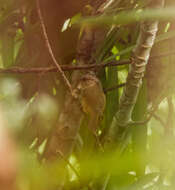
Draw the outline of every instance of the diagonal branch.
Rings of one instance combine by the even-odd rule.
[[[91,116],[92,122],[89,122],[89,127],[94,131],[91,131],[95,133],[96,128],[91,128],[96,124],[98,123],[99,117],[104,107],[104,93],[99,80],[96,76],[93,68],[91,71],[84,70],[80,72],[75,70],[72,74],[72,82],[74,97],[71,96],[70,93],[66,95],[66,101],[63,109],[59,117],[58,123],[52,131],[48,139],[46,147],[43,156],[45,158],[48,160],[61,160],[61,157],[57,153],[58,151],[62,153],[65,158],[69,157],[73,150],[77,135],[83,118],[86,111],[92,110]],[[104,39],[106,33],[107,33],[106,29],[105,31],[101,28],[92,28],[87,25],[82,27],[84,27],[79,40],[77,50],[77,67],[92,67],[91,62],[94,51],[96,51],[98,46]],[[93,101],[92,102],[91,108],[86,109],[84,105],[85,103],[89,106],[89,100]],[[91,14],[95,14],[99,11],[95,11]],[[127,64],[129,63],[127,60]],[[102,14],[102,12],[99,13]]]
[[[83,95],[83,91],[91,96],[92,94],[92,88],[98,89],[101,93],[100,95],[104,96],[102,88],[99,81],[92,70],[87,72],[83,70],[82,72],[75,70],[72,74],[72,82],[74,98],[69,94],[66,95],[66,101],[63,109],[59,117],[58,123],[53,130],[48,140],[43,156],[48,160],[54,160],[59,159],[61,160],[60,156],[58,156],[57,151],[61,152],[66,159],[72,152],[81,123],[84,116],[84,112],[82,108],[82,104],[81,99]],[[97,30],[93,28],[86,26],[84,26],[84,29],[78,43],[77,52],[77,67],[92,67],[89,63],[93,55],[91,55],[96,48],[97,41],[94,41],[94,37]],[[85,87],[85,89],[82,88]],[[128,65],[128,60],[127,63]],[[99,101],[99,96],[98,99]]]

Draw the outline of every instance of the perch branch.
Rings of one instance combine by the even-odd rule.
[[[114,61],[107,63],[98,64],[84,65],[80,66],[76,66],[60,65],[62,71],[66,71],[81,70],[95,69],[99,68],[112,67],[126,65],[132,64],[130,60],[121,60],[119,61]],[[23,74],[32,74],[37,73],[35,74],[42,73],[57,72],[57,67],[46,67],[30,68],[16,67],[12,67],[7,69],[5,68],[0,68],[0,73]],[[159,58],[175,54],[175,51],[170,51],[172,52],[168,52],[156,55],[150,57],[150,59],[159,59]],[[123,86],[119,86],[121,85],[114,87],[115,88],[113,89],[122,87]],[[113,90],[111,86],[111,89],[107,90],[106,88],[106,91],[110,91]]]
[[[99,64],[84,65],[80,66],[73,66],[61,65],[61,69],[64,71],[84,70],[102,68],[108,67],[112,67],[126,65],[130,64],[130,61],[128,60],[124,60],[120,61],[114,61],[109,63]],[[23,74],[31,74],[36,73],[36,74],[40,73],[57,72],[57,67],[47,67],[29,68],[17,67],[14,67],[6,69],[2,68],[0,69],[0,73],[6,73]]]
[[[118,66],[127,65],[131,64],[131,61],[127,60],[121,60],[119,61],[114,61],[107,63],[98,64],[84,65],[80,66],[76,66],[60,65],[62,71],[66,71],[81,70],[86,70],[109,67],[113,67]],[[57,72],[57,67],[44,67],[30,68],[16,67],[12,67],[7,69],[5,68],[0,68],[0,73],[23,74],[32,74],[37,73],[35,74],[42,73]],[[170,51],[172,52],[168,52],[156,55],[150,57],[150,59],[159,59],[159,58],[175,54],[175,51]],[[118,85],[117,87],[115,88],[118,88]],[[120,87],[120,84],[119,86]]]

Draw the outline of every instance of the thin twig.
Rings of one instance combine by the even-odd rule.
[[[0,68],[0,73],[25,74],[33,74],[55,72],[57,72],[57,67],[45,67],[29,68],[17,67],[14,67],[10,68],[7,69],[5,68]],[[62,71],[66,71],[81,70],[85,70],[97,68],[113,67],[117,66],[128,65],[131,63],[129,60],[123,60],[119,61],[115,61],[107,63],[97,64],[86,65],[80,66],[76,66],[60,65]],[[168,52],[157,55],[151,56],[150,58],[156,59],[161,57],[170,55],[175,54],[175,51],[171,51],[173,52]],[[119,88],[123,86],[118,85],[120,86],[112,87],[109,89],[104,90],[106,91],[110,91],[113,90],[112,88]]]
[[[66,159],[61,151],[57,150],[57,152],[62,159],[63,161],[64,159],[65,163],[67,163],[69,167],[70,167],[77,177],[80,182],[80,176],[78,172],[70,162]]]
[[[164,121],[163,121],[161,117],[160,117],[156,114],[154,112],[153,116],[156,120],[160,122],[160,123],[165,129],[166,125]]]
[[[41,11],[40,4],[39,0],[36,0],[37,4],[37,10],[39,18],[40,24],[42,29],[43,35],[46,45],[46,46],[51,57],[53,62],[57,69],[61,77],[61,78],[65,84],[65,85],[71,94],[72,94],[72,89],[71,85],[69,81],[66,77],[63,71],[57,61],[53,53],[48,37],[46,29],[43,18]]]
[[[124,87],[126,83],[121,83],[123,84],[116,85],[109,88],[104,89],[104,92],[105,94],[109,92],[119,88]]]
[[[147,114],[149,114],[148,118],[143,121],[130,122],[132,123],[129,125],[144,125],[148,123],[152,118],[153,116],[158,122],[159,120],[160,124],[162,124],[163,127],[166,127],[166,125],[164,121],[156,114],[155,113],[158,107],[159,106],[155,107],[150,113]]]
[[[151,110],[150,108],[151,111],[149,111],[144,115],[148,115],[146,119],[142,121],[133,121],[129,123],[130,126],[137,125],[144,125],[148,123],[152,118],[153,117],[155,116],[155,112],[156,112],[158,108],[160,103],[162,102],[160,100],[160,102],[152,106]]]
[[[36,73],[36,74],[40,73],[57,72],[57,67],[45,67],[31,68],[13,67],[11,68],[6,69],[2,68],[0,69],[0,73],[6,73],[23,74],[32,74]],[[126,65],[130,64],[130,61],[128,60],[124,60],[120,61],[114,61],[109,63],[101,64],[95,64],[80,66],[74,66],[62,65],[60,66],[63,71],[83,70],[98,68],[112,67],[117,66]]]
[[[70,167],[77,177],[77,178],[79,181],[81,187],[81,177],[77,170],[75,168],[69,161],[69,160],[66,159],[61,151],[57,150],[57,152],[62,159],[63,161],[64,159],[65,163],[67,163],[69,167]],[[88,189],[91,190],[91,186],[90,188],[89,184],[87,184]]]

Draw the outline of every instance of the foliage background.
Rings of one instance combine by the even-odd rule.
[[[114,30],[104,39],[95,57],[96,63],[107,63],[113,61],[117,63],[130,59],[139,34],[139,27],[142,20],[153,18],[160,19],[159,28],[155,43],[152,49],[140,92],[132,114],[132,120],[141,121],[127,128],[126,136],[122,141],[122,149],[108,149],[104,151],[94,138],[92,133],[87,126],[87,118],[83,119],[73,151],[68,157],[62,157],[62,161],[47,162],[41,159],[46,146],[46,142],[51,132],[54,128],[66,102],[66,90],[59,77],[57,72],[30,72],[32,68],[49,68],[53,66],[52,61],[46,46],[39,20],[35,1],[19,0],[0,0],[0,96],[2,116],[7,123],[5,127],[12,136],[13,142],[16,146],[17,162],[17,173],[15,177],[15,188],[25,190],[44,190],[53,189],[64,182],[64,189],[101,189],[106,190],[129,189],[173,189],[175,173],[174,162],[174,106],[175,102],[174,91],[174,75],[175,71],[174,62],[174,40],[175,36],[174,25],[174,1],[166,0],[164,9],[156,11],[144,10],[149,2],[145,0],[139,1],[122,0],[117,2],[112,14],[101,17],[94,16],[83,19],[85,5],[90,4],[89,0],[63,1],[55,0],[51,1],[45,0],[41,1],[41,9],[49,40],[56,60],[63,66],[76,66],[77,45],[81,31],[80,23],[104,24],[101,30],[114,26]],[[126,80],[129,68],[128,64],[119,66],[101,68],[97,75],[101,82],[106,96],[106,106],[98,133],[98,137],[102,145],[108,132],[115,114],[119,108],[119,102]],[[90,6],[97,8],[102,1],[93,1]],[[64,72],[69,80],[73,74],[73,70]],[[11,151],[11,145],[7,150],[7,156]],[[25,68],[26,73],[21,73],[21,68]],[[4,186],[0,179],[0,186]],[[149,120],[145,119],[150,114]],[[118,21],[114,16],[118,15]]]

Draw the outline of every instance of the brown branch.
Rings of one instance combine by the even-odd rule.
[[[79,173],[76,169],[71,163],[68,159],[66,159],[61,151],[57,150],[58,155],[60,156],[65,163],[69,166],[76,176],[79,182],[79,183],[81,187],[81,177]],[[91,188],[88,183],[87,186],[88,190],[91,190]]]
[[[78,172],[74,167],[69,161],[69,160],[66,159],[61,151],[57,150],[57,152],[62,159],[63,160],[64,160],[66,164],[70,167],[77,177],[81,185],[81,181],[80,178],[81,178],[79,173]]]
[[[153,117],[157,119],[158,121],[159,119],[159,122],[163,125],[164,125],[164,121],[162,124],[162,119],[160,122],[160,120],[156,114],[155,113],[157,110],[159,106],[163,99],[161,99],[161,100],[157,102],[157,103],[152,106],[152,108],[144,115],[147,115],[147,118],[145,120],[141,121],[131,121],[129,125],[131,126],[136,125],[144,125],[148,123],[152,118]]]
[[[0,73],[23,74],[32,74],[37,73],[35,74],[42,73],[57,72],[57,67],[44,67],[30,68],[16,67],[12,67],[7,69],[5,68],[0,68]],[[60,65],[62,71],[66,71],[81,70],[95,69],[99,68],[112,67],[125,65],[129,65],[131,62],[128,60],[123,60],[119,61],[115,61],[107,63],[97,64],[86,65],[80,66],[76,66]],[[166,56],[175,54],[175,51],[171,51],[173,52],[168,52],[156,55],[150,57],[150,59],[158,59],[158,58]],[[117,85],[117,86],[109,88],[104,91],[110,91],[116,89],[114,88],[119,88],[124,86]]]
[[[144,125],[148,123],[153,117],[162,124],[162,126],[166,127],[164,126],[166,126],[164,122],[159,116],[154,113],[152,113],[146,120],[142,121],[138,121],[132,122],[129,124],[130,126],[137,125]]]
[[[98,64],[84,65],[80,66],[76,66],[60,65],[62,71],[66,71],[81,70],[95,69],[99,68],[112,67],[126,65],[128,65],[132,63],[128,60],[122,60],[120,61],[114,61],[107,63]],[[16,67],[12,67],[7,69],[5,68],[0,68],[0,73],[25,74],[32,74],[37,73],[35,74],[42,73],[56,72],[58,71],[57,67],[44,67],[30,68]],[[156,59],[170,55],[171,55],[175,54],[175,51],[170,51],[172,52],[168,52],[156,55],[150,56],[150,59]],[[114,89],[111,88],[119,88],[123,86],[118,85],[115,87],[111,87],[110,89],[106,89],[106,91],[110,91]]]
[[[121,83],[123,84],[116,85],[112,87],[104,89],[104,92],[105,94],[111,91],[125,86],[127,84],[125,83]]]
[[[57,150],[57,152],[62,159],[63,161],[64,159],[64,161],[71,169],[75,174],[76,175],[80,185],[81,187],[81,177],[79,173],[76,169],[71,163],[68,159],[66,159],[61,151]],[[87,186],[88,190],[92,190],[90,186],[89,185],[88,183]]]
[[[57,61],[53,53],[48,37],[46,29],[43,18],[41,11],[40,4],[39,0],[36,0],[37,8],[38,15],[40,23],[42,29],[43,35],[46,45],[47,48],[50,56],[51,57],[53,62],[57,69],[60,75],[62,80],[70,93],[72,94],[72,89],[71,85],[69,81],[66,77],[63,71]]]
[[[40,73],[57,72],[57,67],[47,67],[29,68],[15,67],[11,67],[13,68],[3,69],[1,67],[0,72],[1,73],[6,73],[23,74],[31,74],[36,73],[36,74]],[[79,66],[73,66],[61,65],[61,69],[64,71],[82,70],[92,69],[97,68],[101,68],[110,67],[126,65],[130,64],[130,61],[128,60],[123,60],[121,61],[116,61],[108,63],[100,64],[95,64]]]
[[[161,117],[160,117],[156,114],[154,112],[153,116],[158,122],[159,120],[159,122],[165,129],[166,125],[164,121],[163,121]]]

